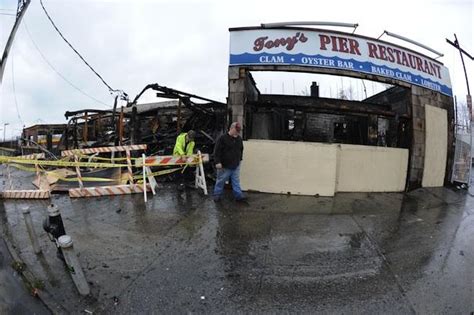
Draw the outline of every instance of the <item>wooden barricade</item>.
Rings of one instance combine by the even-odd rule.
[[[36,177],[35,182],[37,182],[39,189],[21,190],[17,189],[13,189],[13,183],[10,168],[9,162],[6,169],[7,175],[7,187],[1,194],[2,198],[7,199],[49,199],[51,195],[51,191],[40,186],[42,177],[41,176],[41,172],[38,164],[33,164],[35,165]],[[34,154],[13,157],[16,159],[35,160],[46,158],[44,153],[34,153]]]
[[[74,188],[69,190],[69,196],[74,198],[83,197],[95,197],[115,195],[120,195],[138,193],[142,193],[145,189],[139,185],[132,185],[134,186],[126,185],[114,185],[112,186],[89,187],[83,188]],[[145,190],[149,189],[149,187],[146,187]]]
[[[4,190],[1,194],[4,199],[49,199],[51,195],[51,194],[49,190]]]
[[[84,187],[82,180],[81,181],[82,176],[80,168],[80,162],[76,167],[76,172],[79,184],[79,188],[73,188],[69,190],[69,196],[73,198],[84,197],[93,197],[139,193],[146,192],[146,190],[150,188],[146,186],[140,187],[134,182],[132,168],[131,151],[140,150],[146,150],[147,145],[144,144],[140,145],[119,146],[109,147],[103,147],[68,150],[62,152],[61,156],[73,156],[77,163],[79,159],[79,155],[86,154],[106,153],[109,152],[112,154],[116,152],[126,152],[128,185],[116,185],[108,186],[88,187]]]
[[[136,160],[135,167],[143,167],[144,179],[144,184],[146,181],[146,176],[151,173],[150,167],[155,166],[165,166],[188,165],[196,167],[195,178],[195,187],[203,189],[204,194],[207,195],[208,194],[207,189],[203,165],[203,163],[209,161],[209,154],[202,154],[199,150],[198,153],[188,156],[152,156],[146,157],[144,153],[141,159]],[[152,176],[153,180],[149,179],[151,187],[155,186],[152,181],[155,179]],[[146,202],[146,192],[144,192],[144,197]]]
[[[140,145],[118,146],[109,147],[105,147],[89,148],[79,149],[65,150],[61,152],[61,156],[65,157],[66,156],[72,156],[80,154],[104,153],[113,152],[123,152],[127,150],[131,151],[140,150],[144,150],[148,149],[146,144],[142,144]]]

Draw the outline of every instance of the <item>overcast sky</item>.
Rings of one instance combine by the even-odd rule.
[[[433,0],[361,1],[344,0],[320,1],[241,0],[237,1],[211,0],[182,1],[110,0],[43,0],[44,5],[62,33],[100,74],[112,88],[125,90],[132,98],[147,84],[156,83],[224,102],[227,96],[227,70],[229,58],[229,27],[256,26],[262,23],[292,21],[325,21],[359,23],[356,34],[377,38],[385,30],[410,38],[443,53],[444,57],[437,59],[449,67],[454,94],[464,103],[467,90],[459,54],[445,39],[454,39],[454,32],[466,51],[474,55],[473,23],[474,9],[472,0]],[[112,105],[113,99],[108,90],[72,51],[53,29],[42,10],[38,0],[32,0],[15,40],[0,89],[0,129],[7,123],[6,136],[19,135],[22,125],[29,126],[38,123],[65,123],[64,111],[91,108],[107,109]],[[268,74],[256,77],[261,93],[299,92],[309,85],[310,76]],[[12,27],[17,0],[0,0],[0,47],[2,52]],[[337,88],[332,81],[317,78],[324,95],[336,94]],[[474,62],[465,58],[472,94],[474,94]],[[410,48],[415,47],[383,35],[382,39]],[[143,101],[154,101],[151,93],[144,97]],[[351,33],[351,29],[331,28]],[[414,48],[419,52],[434,56],[419,48]]]

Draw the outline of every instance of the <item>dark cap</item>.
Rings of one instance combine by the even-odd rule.
[[[194,140],[195,136],[195,131],[191,130],[190,129],[187,133],[187,136],[189,140]]]

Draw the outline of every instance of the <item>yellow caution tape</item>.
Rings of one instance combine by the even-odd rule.
[[[101,157],[95,156],[93,157],[89,155],[79,155],[81,156],[77,156],[81,159],[88,159],[92,157],[92,160],[113,161],[124,161],[128,159],[125,157],[109,158],[105,157]],[[130,160],[135,160],[139,158],[132,158],[131,156]]]
[[[188,166],[188,164],[186,164],[183,168],[181,172],[182,173],[184,173]]]
[[[91,182],[111,182],[116,181],[115,179],[111,179],[94,177],[83,177],[82,176],[81,181],[86,182],[86,181]],[[76,182],[78,181],[77,177],[73,178],[64,178],[58,177],[59,180],[70,182]]]
[[[71,162],[62,160],[48,161],[16,159],[6,156],[0,156],[0,163],[10,163],[10,165],[21,170],[32,172],[36,172],[37,171],[35,167],[27,167],[22,164],[38,165],[41,169],[41,172],[61,180],[71,182],[78,181],[77,177],[68,178],[57,175],[54,171],[47,171],[41,166],[50,166],[73,167],[77,166],[84,167],[118,168],[127,167],[127,164],[100,163],[90,162]],[[154,177],[169,174],[180,170],[184,171],[187,166],[186,164],[185,167],[181,167],[163,170],[147,174],[148,177],[152,176]],[[96,177],[82,177],[82,181],[92,181],[103,182],[116,181],[116,179],[112,179]],[[136,180],[142,180],[144,175],[137,175],[132,177]]]
[[[118,161],[124,161],[128,159],[124,158],[114,158],[114,159],[102,157],[99,157],[95,156],[97,157],[92,157],[92,159],[92,160],[107,161],[113,161],[111,160]],[[83,159],[87,159],[91,158],[90,156],[82,156],[79,158]]]
[[[39,165],[54,166],[69,167],[73,167],[80,166],[78,167],[105,168],[118,168],[127,167],[127,164],[102,163],[100,162],[73,162],[54,160],[56,161],[30,160],[18,159],[5,156],[0,156],[0,163],[7,163],[26,164]]]
[[[116,179],[112,179],[96,177],[81,177],[81,181],[98,182],[107,182],[116,181]],[[72,177],[68,178],[64,177],[58,175],[53,172],[46,172],[48,176],[51,176],[63,181],[70,182],[77,182],[78,180],[78,178],[76,177]]]
[[[53,171],[42,170],[41,172],[45,173],[46,175],[54,177],[63,181],[72,182],[78,181],[77,177],[69,178],[64,177],[60,176]],[[147,174],[147,177],[152,176],[157,177],[155,176],[160,176],[172,173],[180,170],[185,168],[178,167],[180,168],[176,168],[170,169],[154,172],[150,174]],[[91,181],[104,182],[115,181],[118,179],[112,179],[96,177],[82,177],[82,181]],[[26,167],[22,165],[16,164],[11,164],[11,166],[19,169],[25,171],[36,172],[36,168]],[[143,175],[137,175],[132,177],[136,180],[143,179]]]
[[[45,173],[48,176],[50,176],[54,177],[63,181],[72,182],[78,181],[77,177],[73,177],[69,178],[60,176],[52,171],[46,171],[42,170],[41,172]],[[96,177],[82,177],[82,181],[88,181],[105,182],[116,181],[116,179],[112,179]],[[11,164],[11,166],[24,171],[35,172],[36,172],[36,168],[26,167],[21,165],[15,164]]]

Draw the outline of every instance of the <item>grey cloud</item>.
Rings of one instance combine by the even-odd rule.
[[[219,1],[66,1],[43,0],[51,16],[64,34],[86,59],[104,78],[114,88],[124,89],[133,98],[147,83],[156,83],[223,101],[227,95],[227,73],[229,38],[228,27],[258,25],[263,22],[310,20],[357,22],[361,25],[356,33],[376,37],[385,29],[419,40],[428,45],[446,52],[446,58],[441,59],[450,69],[455,92],[461,95],[465,94],[464,76],[456,52],[446,45],[444,39],[456,32],[468,50],[472,51],[472,11],[467,10],[465,4],[452,4],[448,1],[399,1],[389,14],[384,6],[368,1],[333,1],[329,3],[301,1],[255,1],[245,0],[237,2]],[[48,122],[64,122],[64,111],[90,107],[105,108],[75,90],[54,73],[39,55],[22,26],[15,41],[14,52],[16,93],[22,118],[27,123],[32,123],[39,118]],[[62,41],[49,24],[38,2],[34,0],[27,13],[25,21],[34,40],[54,67],[85,92],[112,106],[113,99],[106,88]],[[11,68],[7,67],[0,98],[0,125],[4,122],[18,123],[14,101],[11,78]],[[13,20],[0,16],[2,49]],[[4,0],[0,8],[16,8],[16,0]],[[471,77],[473,72],[473,64],[468,64]],[[288,75],[287,83],[296,76]],[[423,8],[424,14],[416,13]],[[153,99],[151,93],[146,99]],[[260,84],[263,90],[265,81]]]

